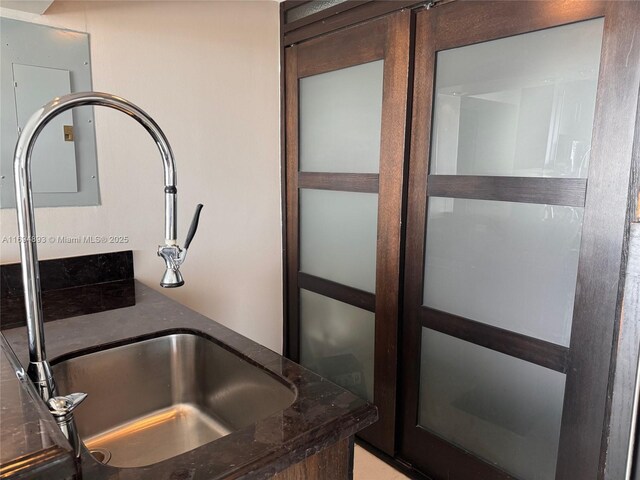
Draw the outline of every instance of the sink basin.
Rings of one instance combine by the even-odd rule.
[[[53,370],[59,393],[86,392],[89,396],[74,413],[80,437],[95,459],[115,467],[139,467],[153,464],[189,451],[283,410],[293,403],[295,396],[293,389],[260,368],[211,340],[193,333],[173,333],[74,357],[54,363]]]

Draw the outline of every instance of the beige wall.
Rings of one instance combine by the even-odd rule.
[[[152,115],[168,135],[178,162],[179,239],[182,243],[197,202],[205,204],[199,229],[183,269],[186,285],[179,289],[162,291],[184,304],[279,352],[282,344],[282,280],[279,139],[279,74],[278,3],[269,1],[229,1],[87,2],[57,0],[42,17],[0,9],[0,15],[89,32],[94,90],[114,93],[133,101]],[[129,235],[130,243],[124,247],[134,251],[136,278],[157,289],[163,266],[155,251],[163,236],[163,203],[162,170],[159,154],[150,137],[132,120],[115,111],[96,108],[96,124],[101,206],[95,207],[37,209],[37,235]],[[39,249],[42,259],[122,249],[117,245],[88,245],[46,244]],[[0,211],[1,236],[16,235],[15,210]],[[1,263],[19,261],[18,245],[4,243],[0,245]]]

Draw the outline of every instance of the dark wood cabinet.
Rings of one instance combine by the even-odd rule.
[[[559,480],[615,478],[606,467],[621,442],[609,442],[630,427],[612,421],[613,402],[632,402],[633,391],[628,382],[616,391],[616,375],[632,375],[633,361],[620,361],[618,348],[633,329],[621,327],[630,222],[636,221],[640,156],[638,109],[640,82],[640,1],[486,1],[442,0],[428,3],[381,1],[323,2],[285,1],[282,7],[284,112],[285,320],[285,354],[376,403],[381,419],[359,437],[398,465],[436,479],[553,478]],[[333,116],[330,93],[313,93],[305,80],[354,71],[352,67],[382,65],[379,113],[371,113],[370,80],[361,80],[361,89],[338,77],[332,85],[339,92]],[[305,206],[301,192],[310,191],[375,195],[375,209],[319,196],[314,210]],[[370,248],[375,280],[370,288],[349,280]],[[334,127],[313,143],[306,121],[314,111],[300,105],[312,95],[322,112],[312,128]],[[364,218],[375,218],[375,239],[348,241],[354,230],[367,236]],[[361,116],[340,114],[350,94],[360,99]],[[310,149],[325,150],[326,170],[304,160]],[[362,133],[373,115],[379,115],[377,138]],[[317,247],[322,269],[301,261]],[[368,155],[378,167],[360,166],[358,158]],[[637,358],[638,346],[631,346],[623,354]],[[338,259],[340,273],[333,277],[330,265]],[[307,5],[310,14],[286,14]],[[380,142],[372,153],[362,143]],[[321,307],[322,297],[337,303]],[[322,218],[333,215],[337,220],[324,224]],[[312,307],[308,292],[319,296]],[[343,252],[334,256],[328,245]]]
[[[560,436],[548,434],[547,441],[557,441],[557,479],[594,479],[598,476],[617,305],[631,168],[631,153],[637,101],[638,65],[631,69],[624,65],[622,45],[630,46],[640,18],[637,4],[629,2],[460,2],[416,14],[416,55],[406,259],[403,373],[405,381],[404,427],[400,449],[410,461],[435,478],[511,478],[511,474],[489,459],[483,461],[469,452],[476,444],[456,445],[421,425],[417,415],[419,404],[421,332],[424,327],[544,368],[561,373],[564,378],[564,405],[557,406],[563,415],[557,426]],[[591,19],[600,19],[603,28],[599,65],[594,113],[589,167],[581,176],[563,169],[547,156],[545,170],[535,176],[439,175],[429,163],[434,157],[433,109],[435,69],[440,52],[518,35],[522,55],[533,61],[554,56],[550,49],[537,54],[523,50],[525,37],[543,29],[579,28]],[[559,339],[550,341],[541,335],[516,333],[510,326],[500,328],[474,318],[464,318],[423,305],[425,251],[429,252],[427,207],[435,197],[563,206],[580,209],[583,215],[573,301],[570,341],[565,345]],[[544,275],[526,262],[526,257],[544,253],[531,250],[522,252],[523,257],[510,277],[519,283],[528,273]],[[627,28],[622,18],[636,17],[636,28]],[[502,57],[508,57],[507,44],[495,45]],[[530,397],[525,405],[534,410],[537,402]],[[513,314],[526,316],[527,305],[522,304],[522,311]],[[576,60],[567,54],[562,67],[569,63]],[[559,213],[558,207],[546,207],[547,212]],[[529,290],[529,298],[536,295],[535,285]],[[482,237],[469,233],[469,241]],[[509,240],[504,240],[503,248],[510,248]],[[532,36],[531,48],[539,43]],[[529,434],[518,430],[520,438]],[[519,454],[514,451],[506,462]],[[516,436],[503,436],[516,442]],[[553,31],[543,30],[548,38]],[[539,69],[549,67],[540,62]],[[459,299],[467,295],[460,291]]]
[[[396,386],[398,321],[401,251],[401,223],[405,153],[405,142],[410,40],[410,11],[399,12],[289,47],[285,50],[286,74],[286,130],[287,306],[287,355],[310,366],[301,355],[301,328],[300,289],[373,313],[375,317],[371,326],[374,330],[373,349],[373,378],[366,379],[373,387],[373,401],[378,405],[380,420],[360,435],[389,454],[393,455],[397,390]],[[382,62],[381,88],[377,93],[379,97],[364,98],[366,102],[380,102],[379,124],[371,127],[378,130],[379,149],[365,153],[379,158],[363,158],[364,166],[354,163],[353,169],[367,172],[346,171],[338,166],[337,171],[326,171],[344,158],[332,159],[329,166],[319,160],[308,168],[301,164],[301,115],[299,87],[302,79],[334,72],[344,72],[373,62]],[[301,217],[299,192],[304,189],[313,192],[347,192],[377,196],[375,219],[377,223],[372,241],[375,249],[372,268],[375,272],[373,292],[324,277],[312,269],[306,271],[300,260]],[[337,376],[367,375],[352,368],[347,372],[337,372],[333,375],[320,371],[335,381]],[[343,362],[349,360],[337,355],[325,355],[326,362]],[[337,133],[330,131],[324,141],[332,142]],[[346,119],[344,128],[351,128],[353,119]],[[337,89],[345,88],[338,78],[335,83]],[[360,247],[354,244],[348,247],[356,250]],[[323,258],[324,262],[331,262],[333,258]],[[312,127],[322,130],[323,124]],[[327,95],[339,95],[338,90]],[[342,232],[332,232],[340,237]]]

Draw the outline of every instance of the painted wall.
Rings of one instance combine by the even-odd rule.
[[[205,204],[197,235],[183,269],[186,285],[179,289],[162,291],[180,302],[279,352],[282,345],[282,266],[279,141],[279,7],[276,1],[226,1],[88,2],[56,0],[43,17],[0,8],[1,15],[90,33],[94,90],[114,93],[135,102],[153,116],[167,134],[177,159],[179,202],[179,239],[182,244],[196,203]],[[115,111],[96,107],[96,128],[101,207],[37,208],[37,232],[39,236],[110,235],[130,237],[128,244],[79,244],[47,243],[39,249],[41,259],[125,249],[134,250],[136,277],[156,289],[164,268],[155,251],[163,238],[163,198],[161,158],[153,142],[137,123]],[[0,262],[7,263],[19,261],[18,245],[5,240],[17,232],[15,210],[0,211]]]

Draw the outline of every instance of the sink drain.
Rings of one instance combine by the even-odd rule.
[[[90,454],[99,462],[103,464],[108,464],[111,458],[111,454],[108,450],[100,448],[95,448],[97,449],[92,449],[90,450]]]

